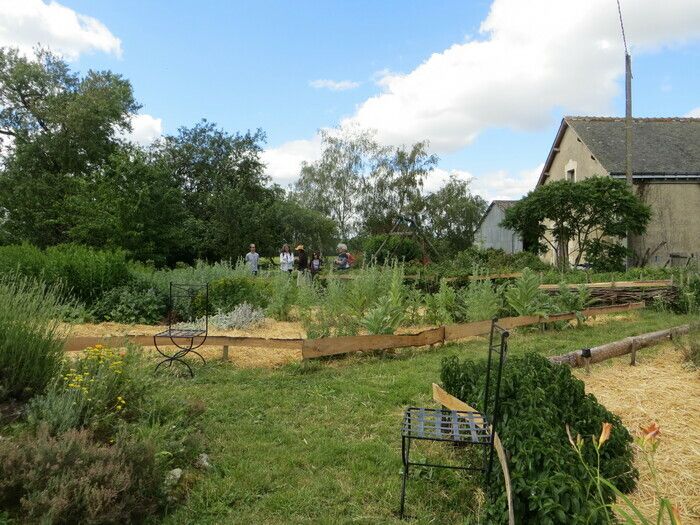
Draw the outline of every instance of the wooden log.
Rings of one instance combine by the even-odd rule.
[[[497,433],[494,433],[494,445],[503,473],[507,497],[509,520],[509,525],[515,525],[512,496],[512,485],[505,450]],[[447,392],[438,385],[433,382],[432,387],[434,400],[450,410],[475,412],[479,412],[463,401],[453,396]]]
[[[357,351],[368,351],[417,346],[426,346],[444,341],[445,327],[440,327],[415,334],[389,335],[375,335],[353,336],[310,339],[304,341],[302,347],[302,355],[303,359],[334,355]]]
[[[595,347],[590,349],[591,353],[590,364],[597,363],[612,358],[621,356],[630,353],[633,349],[636,351],[642,348],[654,345],[669,338],[674,334],[683,334],[689,332],[689,325],[687,324],[672,328],[630,337],[620,340]],[[581,355],[581,351],[577,350],[563,355],[549,357],[549,360],[558,364],[566,364],[573,367],[580,367],[585,364],[584,359]]]

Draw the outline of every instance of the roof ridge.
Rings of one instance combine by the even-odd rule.
[[[650,122],[700,122],[700,117],[633,117],[633,121]],[[573,116],[569,115],[564,117],[565,120],[580,121],[593,121],[616,122],[624,122],[626,117],[613,117],[591,116]]]

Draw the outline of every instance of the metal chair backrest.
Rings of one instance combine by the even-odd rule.
[[[196,321],[195,308],[195,302],[199,297],[203,297],[204,305],[204,323],[203,330],[208,334],[209,298],[209,284],[183,284],[171,282],[169,290],[169,302],[168,327],[172,330],[173,326],[183,319],[178,318],[178,314],[188,316],[187,321]]]
[[[494,433],[498,421],[500,405],[500,393],[503,367],[507,356],[509,332],[497,324],[498,318],[493,318],[490,331],[486,376],[484,391],[483,413],[486,419],[491,425]],[[494,372],[496,377],[494,382]]]

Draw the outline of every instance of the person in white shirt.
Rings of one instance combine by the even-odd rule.
[[[245,257],[245,262],[247,263],[250,270],[253,275],[258,275],[258,267],[259,255],[256,251],[256,247],[255,244],[251,244],[249,248],[250,250]]]
[[[285,271],[289,273],[292,273],[294,265],[294,256],[291,252],[288,244],[284,244],[281,251],[280,256],[280,267],[281,271]]]

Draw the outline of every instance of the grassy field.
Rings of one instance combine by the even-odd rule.
[[[396,514],[401,481],[400,424],[404,408],[409,405],[431,405],[430,384],[439,381],[440,361],[447,355],[485,356],[485,340],[477,339],[432,350],[405,350],[395,355],[365,356],[290,365],[277,369],[237,369],[229,364],[211,363],[198,369],[194,380],[177,379],[163,395],[184,400],[202,399],[208,407],[202,423],[213,468],[193,485],[187,501],[165,516],[165,523],[399,523]],[[511,337],[510,348],[513,354],[531,350],[553,355],[687,322],[687,317],[649,311],[642,311],[594,320],[584,328],[556,331],[520,330]],[[448,470],[414,469],[408,486],[407,513],[418,523],[475,523],[481,499],[466,475]],[[422,455],[447,457],[454,452],[446,446],[437,446],[429,449],[417,447],[416,459]]]

